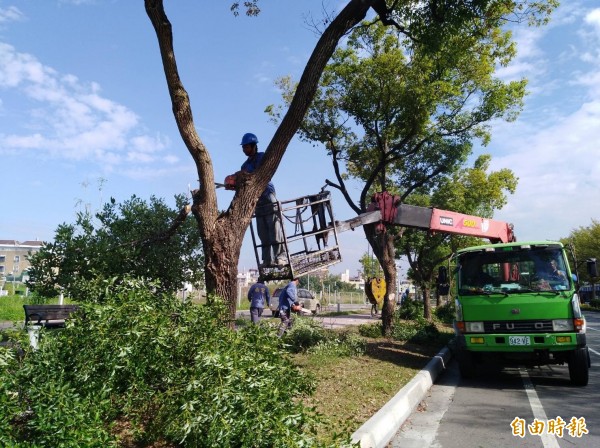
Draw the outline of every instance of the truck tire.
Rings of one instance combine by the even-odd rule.
[[[477,372],[476,364],[472,353],[466,350],[460,349],[457,354],[457,359],[460,373],[462,377],[467,379],[475,377]]]
[[[570,353],[568,361],[569,376],[572,384],[578,386],[585,386],[588,384],[589,376],[589,356],[587,347],[576,349]]]
[[[315,309],[311,312],[315,315],[319,314],[321,310],[321,308],[320,304],[317,304],[315,308]]]

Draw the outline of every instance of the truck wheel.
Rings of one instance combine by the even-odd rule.
[[[587,347],[583,348],[579,348],[570,353],[568,361],[569,375],[572,384],[578,386],[585,386],[588,384],[589,376],[589,356]]]
[[[464,350],[459,350],[457,355],[457,359],[461,376],[468,379],[476,376],[476,372],[477,370],[475,361],[472,353],[468,351]]]
[[[276,318],[279,317],[279,312],[277,311],[272,311],[272,317]]]
[[[321,309],[321,308],[320,304],[317,304],[315,308],[316,309],[311,312],[315,315],[316,315],[320,313]]]

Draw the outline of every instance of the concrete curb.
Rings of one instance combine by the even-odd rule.
[[[427,365],[386,404],[356,431],[352,435],[353,443],[360,442],[360,448],[385,448],[390,441],[414,409],[422,400],[441,372],[445,370],[451,358],[451,353],[448,347],[444,347],[441,351],[430,360]]]

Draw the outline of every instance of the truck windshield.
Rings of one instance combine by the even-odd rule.
[[[571,283],[561,247],[556,245],[525,245],[521,246],[502,246],[479,251],[467,252],[460,255],[458,261],[458,273],[459,291],[461,295],[475,295],[496,292],[511,294],[532,291],[563,291],[571,288]]]

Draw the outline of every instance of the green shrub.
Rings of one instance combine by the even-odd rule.
[[[351,331],[343,331],[341,332],[329,332],[327,337],[323,340],[319,341],[316,345],[308,349],[308,353],[322,355],[332,357],[341,357],[358,356],[363,355],[366,351],[366,340],[361,336]]]
[[[34,352],[21,341],[24,352],[21,359],[15,358],[12,351],[0,347],[0,446],[118,447],[119,428],[128,427],[134,443],[142,446],[157,444],[197,447],[227,446],[250,447],[307,447],[316,445],[310,434],[319,417],[303,406],[298,398],[309,394],[313,385],[290,360],[281,341],[268,325],[251,325],[233,332],[226,325],[226,308],[216,300],[209,307],[184,304],[170,296],[156,294],[154,286],[141,281],[129,280],[120,285],[103,290],[104,305],[82,305],[83,314],[70,320],[65,330],[41,333],[40,348]]]
[[[286,344],[288,344],[288,348],[293,352],[302,352],[326,339],[325,330],[320,322],[310,318],[300,316],[294,317],[294,322],[292,328],[285,333],[283,339]]]
[[[394,319],[392,331],[392,337],[397,340],[404,341],[408,341],[418,343],[434,342],[440,338],[440,333],[434,323],[428,321],[420,316],[417,320],[409,321],[398,319]]]
[[[402,305],[396,309],[396,313],[399,318],[407,320],[413,320],[423,316],[424,314],[424,305],[421,301],[413,300],[406,300]]]
[[[345,356],[357,356],[365,353],[366,347],[366,342],[363,337],[351,331],[338,331],[325,329],[321,323],[309,317],[297,317],[291,330],[285,333],[284,341],[287,345],[288,350],[295,353],[304,352],[315,354],[340,357]]]
[[[373,338],[377,338],[382,337],[382,325],[380,321],[376,323],[363,324],[358,327],[359,334],[365,337]]]
[[[595,300],[590,300],[589,305],[593,308],[599,308],[600,310],[600,299],[593,299]]]
[[[453,301],[449,301],[449,302],[442,306],[438,307],[433,311],[435,315],[440,322],[447,323],[449,324],[453,322],[455,317],[455,304]]]
[[[396,340],[403,341],[407,341],[411,339],[416,335],[417,331],[417,327],[414,321],[407,321],[403,320],[401,321],[394,321],[392,329],[392,338]]]

